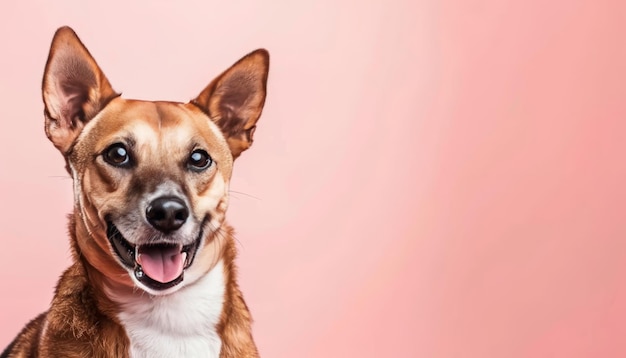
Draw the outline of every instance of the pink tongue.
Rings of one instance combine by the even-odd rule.
[[[183,255],[180,251],[180,247],[144,247],[140,249],[137,261],[142,267],[143,272],[149,277],[154,280],[163,283],[169,282],[177,278],[182,273],[184,264]]]

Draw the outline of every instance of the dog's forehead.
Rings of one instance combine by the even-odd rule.
[[[126,105],[119,108],[111,107],[110,113],[118,109],[117,113],[106,114],[107,119],[102,121],[101,125],[112,131],[108,134],[113,136],[122,135],[130,136],[137,145],[142,146],[157,147],[163,145],[174,148],[184,146],[188,146],[190,142],[210,142],[215,141],[219,134],[211,131],[207,121],[198,121],[178,103],[158,102],[127,101]]]
[[[95,122],[102,136],[113,135],[120,132],[130,132],[141,140],[145,136],[147,141],[161,140],[166,139],[184,141],[193,136],[202,138],[207,141],[221,136],[218,131],[214,131],[208,118],[199,118],[198,114],[190,111],[184,104],[172,102],[155,102],[134,100],[116,99],[109,104],[99,115]]]

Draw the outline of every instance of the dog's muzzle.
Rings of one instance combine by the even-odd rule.
[[[184,274],[184,270],[191,266],[197,252],[203,233],[202,227],[199,231],[199,235],[193,243],[186,245],[167,243],[146,244],[140,245],[134,245],[124,238],[122,234],[112,222],[107,221],[107,236],[111,244],[123,265],[133,270],[137,280],[148,287],[155,290],[164,290],[173,287],[183,281]]]

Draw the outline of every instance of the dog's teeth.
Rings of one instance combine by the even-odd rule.
[[[182,252],[182,260],[184,264],[185,267],[188,263],[187,262],[187,252]]]
[[[135,269],[135,273],[134,271],[136,278],[140,279],[141,278],[142,278],[144,273],[143,272],[141,266],[139,266]]]

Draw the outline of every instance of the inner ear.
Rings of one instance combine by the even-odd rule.
[[[67,126],[75,127],[78,121],[84,122],[86,120],[83,106],[89,99],[89,88],[96,84],[92,74],[82,69],[74,69],[69,71],[64,71],[60,73],[59,77],[64,77],[56,79],[56,107],[49,114],[55,113],[55,117],[68,122]]]
[[[266,96],[266,89],[269,66],[269,53],[263,49],[259,49],[245,56],[210,83],[192,103],[204,110],[219,127],[223,133],[229,145],[232,154],[235,159],[252,144],[255,127],[263,108]]]

